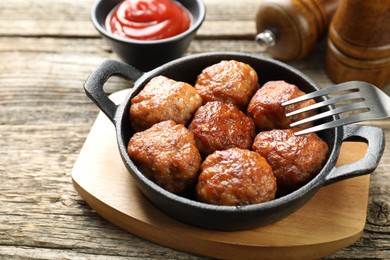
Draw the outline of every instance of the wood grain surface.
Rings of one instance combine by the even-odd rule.
[[[92,0],[77,1],[65,0],[15,0],[1,1],[0,16],[0,171],[1,175],[0,190],[0,259],[197,259],[201,257],[183,253],[149,242],[122,230],[104,220],[89,207],[73,188],[71,177],[71,171],[99,110],[86,96],[82,86],[89,73],[106,58],[117,58],[91,24],[89,17]],[[196,38],[191,44],[187,54],[214,51],[238,51],[257,53],[259,48],[254,41],[255,31],[254,16],[258,0],[205,0],[208,15]],[[380,165],[371,176],[366,225],[361,238],[356,243],[331,255],[326,259],[390,259],[390,150],[386,148]],[[324,87],[332,83],[324,71],[325,41],[322,41],[309,56],[302,60],[288,63],[301,70]],[[128,87],[129,83],[116,79],[111,79],[106,89],[110,93]],[[390,120],[366,123],[379,126],[385,130],[387,139],[390,139]],[[384,91],[390,94],[390,86],[385,86]]]

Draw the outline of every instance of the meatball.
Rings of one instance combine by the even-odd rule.
[[[188,128],[189,130],[193,132],[197,146],[202,155],[207,155],[217,150],[223,150],[235,147],[246,149],[250,149],[255,135],[255,126],[252,120],[241,111],[233,105],[223,103],[219,101],[215,101],[207,103],[199,108],[196,112]]]
[[[203,104],[210,101],[221,101],[229,104],[233,104],[240,109],[246,109],[249,102],[252,97],[259,88],[258,76],[255,70],[247,64],[233,60],[228,61],[224,60],[219,63],[215,64],[204,69],[197,79],[195,86],[203,100]]]
[[[144,131],[134,134],[130,140],[128,146],[128,153],[131,159],[136,163],[139,168],[146,176],[166,190],[177,194],[182,193],[194,187],[198,176],[201,163],[201,157],[194,140],[193,134],[181,124],[177,124],[171,120],[167,120],[156,124]]]
[[[206,203],[218,205],[243,205],[254,204],[272,200],[275,196],[277,187],[275,177],[270,166],[264,158],[255,152],[243,149],[235,148],[222,151],[218,151],[208,156],[202,164],[198,182],[196,188],[196,193],[199,200]]]
[[[183,82],[179,82],[162,76],[158,76],[153,78],[147,83],[142,91],[131,100],[130,115],[134,129],[138,131],[144,130],[159,122],[167,120],[172,120],[178,123],[186,125],[188,124],[193,114],[202,104],[202,100],[195,88],[188,84]]]
[[[287,118],[285,114],[310,105],[316,102],[312,99],[284,107],[281,106],[282,103],[305,94],[296,86],[283,81],[269,81],[260,88],[253,97],[250,102],[247,109],[247,113],[253,120],[259,131],[275,129],[288,129],[290,124],[301,119],[306,118],[315,114],[315,110],[308,112],[306,112]],[[311,125],[309,124],[303,124],[301,127],[305,128]]]
[[[271,166],[277,180],[278,188],[286,192],[290,192],[298,188],[309,181],[320,172],[326,161],[328,152],[328,145],[314,133],[297,136],[293,135],[300,128],[293,128],[291,129],[278,129],[260,132],[255,138],[252,148],[256,152],[263,156]]]

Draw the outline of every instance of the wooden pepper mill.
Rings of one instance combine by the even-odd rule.
[[[338,6],[339,0],[262,0],[259,5],[256,16],[257,35],[255,40],[260,44],[262,51],[266,51],[275,58],[286,61],[293,60],[305,57],[314,47],[319,40],[327,30],[332,17]]]
[[[325,67],[329,77],[337,83],[352,80],[359,80],[371,83],[379,87],[383,87],[390,82],[390,0],[343,0],[340,4],[334,16],[329,29],[329,36],[327,44],[327,50]]]

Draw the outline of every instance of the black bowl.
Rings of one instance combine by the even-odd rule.
[[[95,2],[92,8],[91,15],[92,23],[99,32],[106,40],[116,54],[125,62],[143,71],[147,71],[174,59],[181,57],[185,52],[205,18],[206,9],[202,0],[179,0],[177,1],[189,11],[192,17],[190,28],[181,34],[166,39],[158,40],[135,40],[121,37],[113,34],[106,27],[106,18],[110,13],[122,0],[100,0]]]
[[[283,80],[296,85],[305,92],[310,92],[320,88],[317,84],[301,72],[281,62],[260,56],[241,53],[207,53],[185,57],[171,62],[146,73],[141,72],[133,67],[120,62],[109,60],[100,65],[89,77],[84,86],[86,93],[101,109],[115,125],[118,144],[123,161],[142,192],[149,199],[159,208],[166,213],[179,220],[199,227],[220,230],[235,230],[246,229],[268,224],[287,216],[302,206],[322,187],[337,181],[373,172],[377,166],[383,153],[385,143],[383,131],[379,128],[359,125],[352,125],[326,130],[318,134],[328,144],[330,151],[329,157],[324,167],[314,179],[296,191],[268,202],[253,205],[239,206],[219,206],[203,203],[168,192],[144,176],[127,154],[127,145],[129,140],[134,133],[129,118],[130,99],[138,93],[153,76],[162,75],[177,80],[193,84],[203,68],[224,60],[237,60],[251,65],[258,73],[261,85],[270,80]],[[102,90],[107,79],[113,74],[134,81],[134,87],[123,103],[118,106],[113,103]],[[342,142],[347,141],[362,141],[368,143],[368,148],[364,158],[356,162],[340,167],[335,167]],[[336,120],[336,115],[328,120]]]

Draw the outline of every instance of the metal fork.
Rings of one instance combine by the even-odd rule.
[[[326,106],[333,105],[329,110],[290,124],[291,128],[306,123],[335,115],[339,115],[348,112],[355,111],[356,113],[351,115],[308,128],[296,132],[295,135],[299,135],[318,131],[363,121],[383,119],[390,117],[390,97],[373,85],[362,81],[351,81],[331,86],[296,98],[283,103],[282,106],[285,106],[321,96],[325,96],[333,93],[335,96],[307,107],[302,108],[286,114],[287,118],[297,114],[315,109],[321,108]],[[341,102],[350,102],[338,108],[334,106]],[[348,91],[348,93],[336,95],[341,91]],[[361,110],[366,110],[362,112]]]

